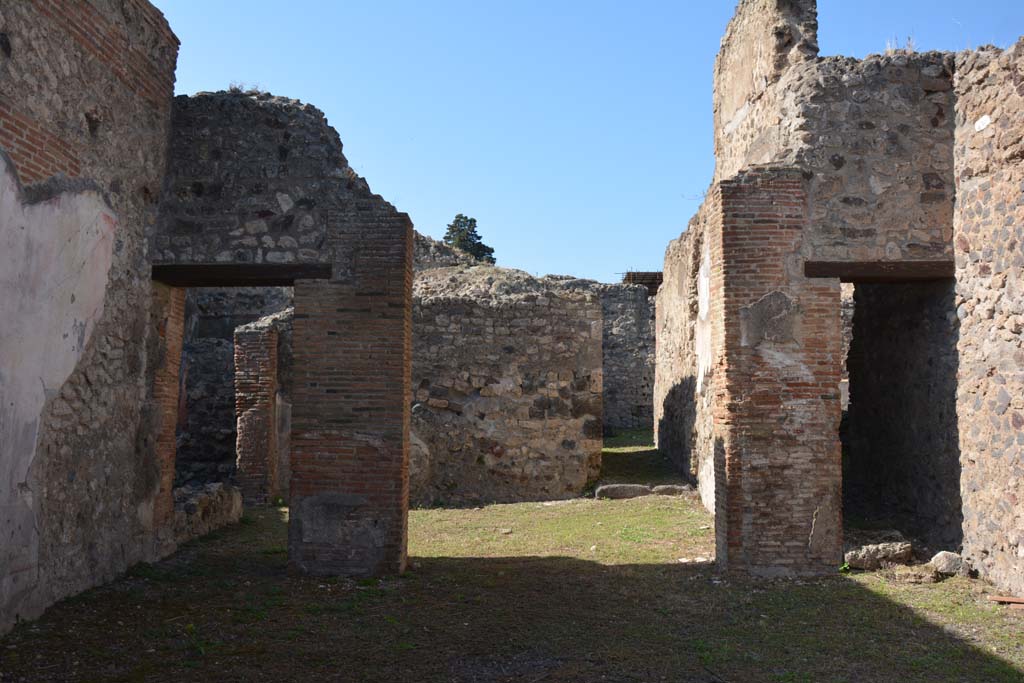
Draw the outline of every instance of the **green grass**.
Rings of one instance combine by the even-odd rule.
[[[0,681],[340,681],[491,682],[650,681],[693,682],[1004,682],[1024,680],[1024,616],[984,601],[987,584],[965,579],[918,585],[903,583],[893,573],[856,573],[802,581],[747,581],[718,575],[710,562],[678,563],[679,557],[713,556],[712,520],[694,498],[648,497],[622,501],[578,500],[546,504],[529,503],[454,510],[413,510],[409,518],[410,570],[401,577],[355,580],[292,576],[286,569],[286,515],[283,510],[251,511],[246,522],[188,546],[163,562],[135,567],[124,578],[53,606],[39,621],[21,625],[0,641]]]
[[[653,485],[686,483],[684,477],[654,448],[651,430],[632,430],[622,432],[612,437],[606,438],[602,458],[602,472],[599,484],[620,483],[631,483]]]

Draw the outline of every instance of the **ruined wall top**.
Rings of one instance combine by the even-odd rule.
[[[360,249],[370,248],[365,239],[377,233],[410,228],[411,222],[380,197],[371,193],[367,182],[353,171],[344,155],[340,138],[321,111],[311,105],[265,93],[221,92],[178,97],[174,100],[168,171],[152,253],[155,265],[259,264],[266,266],[297,264],[332,264],[334,279],[344,279],[355,267]]]
[[[480,261],[468,253],[415,231],[414,236],[414,270],[418,272],[435,268],[480,265]]]
[[[440,267],[418,272],[414,281],[413,293],[416,300],[429,301],[440,299],[471,299],[482,305],[497,305],[519,301],[535,301],[538,297],[557,296],[561,298],[597,300],[604,285],[588,280],[583,280],[567,276],[546,276],[538,278],[524,271],[488,265],[472,265],[470,266]]]
[[[721,48],[715,63],[714,80],[714,126],[717,152],[721,135],[751,102],[755,101],[793,65],[813,60],[818,56],[816,0],[741,0],[721,42]]]

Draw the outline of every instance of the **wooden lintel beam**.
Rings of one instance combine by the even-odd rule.
[[[845,282],[901,282],[946,279],[955,277],[955,263],[951,260],[933,261],[854,262],[806,261],[804,265],[805,276],[815,278],[838,278]]]
[[[291,286],[297,279],[330,279],[332,272],[331,264],[316,263],[306,264],[255,264],[226,263],[222,264],[153,264],[152,269],[152,280],[176,287],[276,286]]]

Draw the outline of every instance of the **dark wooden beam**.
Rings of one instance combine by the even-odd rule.
[[[255,264],[225,263],[223,264],[153,264],[152,269],[152,280],[178,287],[276,286],[290,286],[298,279],[330,279],[332,272],[331,264]]]
[[[899,282],[946,279],[955,277],[955,265],[952,260],[946,261],[937,261],[860,262],[842,262],[806,261],[804,266],[805,276],[815,278],[838,278],[845,282]]]

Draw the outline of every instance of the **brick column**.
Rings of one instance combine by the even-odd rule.
[[[153,281],[152,286],[153,305],[151,315],[159,341],[159,347],[162,352],[160,364],[156,367],[153,382],[153,399],[157,405],[159,425],[155,446],[155,452],[159,473],[159,487],[154,506],[154,525],[158,528],[173,521],[173,487],[175,472],[176,448],[176,432],[179,403],[179,380],[184,333],[185,289],[170,287]]]
[[[726,398],[716,409],[716,421],[724,426],[723,473],[715,479],[719,516],[716,525],[720,564],[729,569],[767,576],[834,573],[841,561],[842,540],[840,416],[839,385],[842,367],[839,282],[835,279],[808,279],[803,276],[803,232],[808,223],[804,181],[798,169],[756,169],[721,183],[723,295],[725,334]]]
[[[260,329],[237,329],[234,334],[235,395],[237,426],[236,451],[236,481],[242,492],[244,502],[248,505],[267,505],[277,494],[277,468],[278,464],[275,402],[277,390],[277,355],[278,331],[272,326]]]
[[[294,570],[314,574],[366,576],[399,573],[405,569],[408,501],[408,454],[411,386],[411,335],[412,227],[408,217],[390,209],[373,216],[370,203],[356,207],[337,230],[336,267],[337,281],[297,280],[294,287],[294,384],[292,416],[289,563]]]

